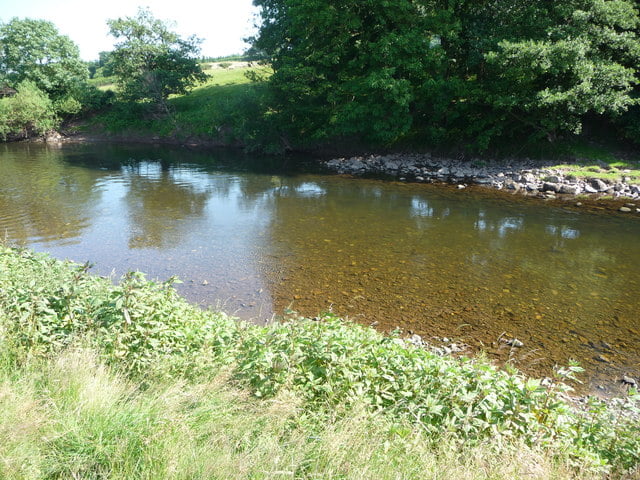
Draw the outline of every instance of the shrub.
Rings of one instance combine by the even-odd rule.
[[[58,126],[59,120],[55,113],[54,105],[45,93],[38,89],[35,84],[29,81],[23,81],[16,88],[17,94],[12,97],[0,99],[0,139],[5,140],[12,137],[17,138],[25,138],[31,135],[41,135]]]
[[[141,273],[129,273],[115,286],[106,279],[88,275],[86,266],[62,262],[28,251],[0,247],[0,352],[18,366],[31,357],[47,358],[79,342],[98,352],[104,361],[147,386],[162,379],[206,381],[227,370],[235,384],[249,388],[257,398],[273,398],[283,392],[291,392],[307,413],[322,420],[364,404],[365,411],[401,425],[413,424],[435,443],[444,439],[457,445],[481,445],[485,442],[518,442],[550,452],[560,451],[596,469],[622,472],[640,466],[640,398],[634,394],[611,405],[594,398],[579,406],[566,396],[568,389],[562,382],[573,377],[580,369],[574,365],[558,370],[555,383],[526,378],[515,370],[500,370],[480,359],[472,360],[441,357],[407,343],[398,336],[388,336],[325,314],[317,321],[295,318],[263,327],[239,322],[223,314],[202,310],[185,302],[172,288],[173,280],[159,284],[147,281]]]

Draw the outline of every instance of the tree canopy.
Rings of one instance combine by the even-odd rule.
[[[545,0],[253,0],[261,10],[261,25],[252,47],[263,52],[275,71],[269,82],[273,95],[274,116],[297,140],[324,140],[341,136],[388,144],[411,137],[430,142],[465,142],[477,149],[485,149],[499,138],[554,139],[564,134],[578,133],[588,115],[615,117],[637,104],[636,93],[640,60],[639,18],[635,3],[630,0],[567,0],[559,3]]]
[[[109,20],[110,34],[116,38],[115,50],[111,53],[109,61],[111,70],[118,79],[119,91],[122,97],[128,100],[150,102],[161,111],[168,112],[167,98],[172,94],[183,94],[200,81],[204,81],[206,77],[196,60],[199,53],[200,40],[193,36],[184,39],[170,30],[170,25],[163,21],[156,19],[148,9],[140,9],[135,17],[128,17]]]
[[[0,80],[5,82],[12,86],[16,86],[24,81],[32,82],[36,87],[46,93],[51,99],[56,100],[72,95],[79,85],[85,82],[88,77],[88,71],[84,62],[80,59],[78,47],[66,36],[59,34],[53,23],[44,20],[24,19],[15,18],[7,23],[0,25]]]

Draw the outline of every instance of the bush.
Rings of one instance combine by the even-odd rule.
[[[23,81],[16,88],[17,94],[12,97],[0,99],[0,139],[5,140],[9,138],[26,138],[32,135],[41,135],[59,126],[59,119],[56,115],[54,105],[45,93],[38,89],[35,84],[29,81]]]

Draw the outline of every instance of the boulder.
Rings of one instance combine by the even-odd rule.
[[[606,191],[609,187],[603,180],[596,178],[594,178],[589,180],[589,185],[597,192],[602,192]]]

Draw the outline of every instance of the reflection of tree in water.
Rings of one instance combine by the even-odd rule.
[[[161,162],[142,162],[123,169],[128,179],[128,190],[124,200],[129,211],[131,234],[129,241],[129,248],[154,248],[178,245],[191,221],[203,216],[205,207],[212,193],[212,188],[205,177],[199,178],[192,173],[188,174]],[[219,193],[226,188],[222,184],[218,184],[216,189]]]
[[[101,194],[95,183],[106,174],[98,171],[91,171],[66,164],[63,153],[58,149],[39,144],[31,144],[17,149],[5,146],[0,153],[0,211],[2,215],[0,227],[10,240],[20,243],[25,243],[30,240],[42,241],[77,238],[90,224],[91,210],[98,202]]]

